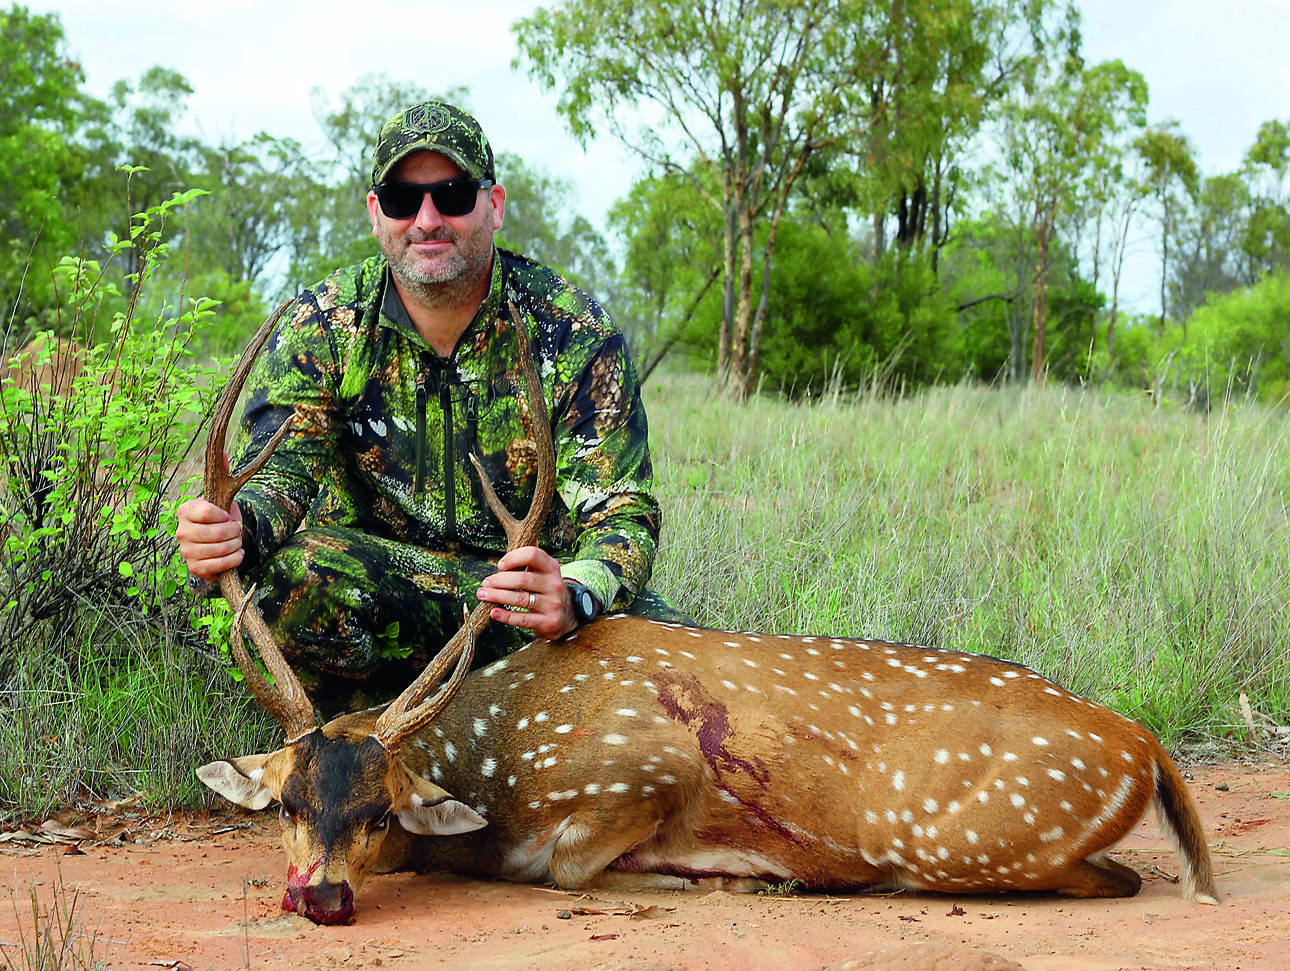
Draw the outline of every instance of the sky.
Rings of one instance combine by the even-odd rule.
[[[311,91],[319,88],[332,99],[365,73],[384,73],[437,93],[459,85],[469,89],[469,105],[497,150],[515,153],[529,163],[573,182],[579,212],[601,226],[610,205],[627,191],[640,167],[628,151],[612,139],[579,146],[556,111],[558,92],[544,90],[511,65],[518,52],[509,25],[542,5],[536,0],[495,0],[479,5],[438,0],[362,0],[361,4],[311,0],[25,0],[32,12],[60,14],[70,54],[84,66],[87,90],[102,98],[118,78],[134,79],[154,64],[180,71],[194,88],[186,121],[187,130],[211,141],[242,139],[261,131],[297,138],[308,149],[321,150],[322,138],[311,108]],[[1197,149],[1202,171],[1210,175],[1236,168],[1263,120],[1290,119],[1290,0],[1081,0],[1087,62],[1117,58],[1143,74],[1149,84],[1151,121],[1176,120]],[[1129,304],[1149,304],[1152,290],[1150,244],[1142,243],[1130,269]]]

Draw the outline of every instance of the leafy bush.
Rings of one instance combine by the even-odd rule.
[[[129,765],[154,767],[144,782],[164,782],[163,798],[191,795],[194,787],[182,761],[202,751],[198,736],[210,729],[214,745],[242,729],[222,722],[230,711],[243,715],[246,701],[224,697],[221,686],[232,688],[219,655],[204,652],[209,611],[182,593],[186,572],[173,540],[175,497],[197,469],[195,450],[224,362],[201,364],[194,354],[205,332],[216,326],[215,302],[201,297],[159,302],[156,313],[142,314],[147,284],[156,281],[169,251],[161,232],[168,215],[194,197],[192,192],[178,195],[132,219],[130,239],[111,241],[112,256],[138,268],[116,281],[110,265],[66,257],[55,272],[64,332],[81,344],[61,383],[40,383],[39,371],[53,366],[54,334],[40,334],[25,377],[15,371],[0,389],[0,540],[0,751],[0,805],[42,807],[79,794],[138,785]],[[96,331],[110,335],[106,343],[92,343]]]
[[[1180,352],[1181,365],[1185,372],[1198,383],[1202,381],[1213,399],[1228,393],[1249,393],[1271,403],[1285,400],[1290,394],[1290,274],[1274,273],[1264,277],[1256,286],[1210,298],[1187,322],[1186,339]]]

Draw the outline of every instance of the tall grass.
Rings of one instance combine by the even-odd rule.
[[[715,627],[878,637],[1012,658],[1136,718],[1174,747],[1210,742],[1239,747],[1252,741],[1238,706],[1242,692],[1266,727],[1290,722],[1290,414],[1252,405],[1204,415],[1159,411],[1131,398],[1059,388],[1004,390],[942,387],[906,399],[833,399],[809,406],[757,398],[742,407],[713,396],[703,378],[659,375],[646,388],[665,537],[652,584],[702,623]],[[145,792],[154,805],[189,806],[204,798],[191,769],[212,756],[270,749],[280,743],[279,731],[186,622],[183,593],[159,610],[140,614],[117,603],[85,601],[68,628],[5,649],[14,664],[0,685],[0,811],[38,815],[80,797]]]
[[[1207,740],[1247,741],[1237,699],[1245,691],[1254,710],[1280,725],[1290,724],[1290,413],[1251,405],[1205,415],[1154,410],[1146,400],[1058,387],[1021,389],[939,388],[899,401],[868,397],[803,405],[762,398],[740,407],[713,396],[702,379],[662,375],[646,387],[658,491],[665,512],[664,543],[652,582],[700,621],[711,626],[878,637],[991,654],[1019,661],[1142,722],[1173,746]]]
[[[41,818],[56,808],[141,792],[150,808],[201,805],[207,792],[193,776],[193,768],[212,757],[271,750],[281,742],[280,728],[229,675],[225,663],[203,646],[194,645],[192,633],[142,616],[121,616],[87,607],[74,641],[39,647],[25,656],[0,688],[0,808],[11,815]]]

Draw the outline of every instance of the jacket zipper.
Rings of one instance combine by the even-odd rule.
[[[441,408],[443,413],[444,450],[443,480],[445,495],[445,539],[449,550],[455,549],[457,538],[457,529],[455,503],[455,480],[456,464],[454,444],[454,434],[450,386],[445,374],[441,376],[439,395]]]
[[[415,467],[413,496],[420,499],[424,492],[426,464],[426,445],[427,373],[421,370],[416,377],[415,395],[417,408],[416,413]]]

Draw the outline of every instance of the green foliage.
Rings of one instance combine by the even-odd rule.
[[[610,226],[626,240],[623,276],[612,310],[628,338],[643,381],[678,342],[701,344],[700,327],[711,327],[711,321],[692,328],[697,311],[720,273],[721,227],[717,212],[705,202],[701,189],[680,175],[642,177],[610,212]]]
[[[1180,365],[1192,380],[1206,388],[1208,398],[1216,400],[1229,393],[1241,394],[1250,393],[1269,403],[1290,403],[1290,273],[1275,273],[1267,276],[1252,288],[1216,296],[1195,312],[1187,323],[1186,340],[1181,346]]]
[[[0,478],[0,529],[4,529],[5,564],[0,576],[0,673],[12,669],[14,648],[42,630],[69,625],[86,598],[108,598],[146,615],[156,610],[175,593],[177,583],[168,540],[167,495],[191,447],[195,429],[211,403],[211,371],[191,362],[193,337],[212,317],[211,302],[203,298],[167,311],[157,323],[138,321],[133,312],[137,299],[113,315],[108,327],[112,341],[84,348],[69,389],[10,381],[0,391],[0,442],[4,442],[5,462]],[[60,264],[71,333],[85,337],[95,332],[99,306],[120,294],[97,264],[68,257]],[[141,271],[129,279],[138,295],[167,253],[156,226],[189,197],[179,196],[134,218],[131,239],[115,244],[116,253],[132,252]],[[45,343],[41,356],[47,358],[53,349],[52,338]]]
[[[782,227],[776,267],[777,285],[772,292],[761,349],[760,369],[767,385],[795,395],[812,395],[836,388],[918,386],[960,373],[961,363],[953,309],[936,296],[935,280],[927,258],[897,250],[888,252],[877,265],[865,261],[860,247],[839,234],[830,235],[819,224],[787,222]]]
[[[76,120],[81,69],[65,53],[62,27],[56,14],[36,15],[17,5],[0,13],[0,309],[21,325],[36,326],[53,301],[49,272],[58,255],[68,250],[76,237],[75,214],[61,188],[79,175],[80,159],[71,137]]]
[[[816,0],[739,3],[723,1],[698,8],[643,4],[622,0],[568,0],[555,8],[539,10],[513,27],[532,75],[548,87],[563,84],[559,107],[576,135],[586,137],[602,124],[662,171],[684,174],[721,217],[723,292],[717,366],[719,382],[740,398],[750,393],[755,378],[766,303],[753,295],[753,275],[771,276],[777,227],[806,164],[818,151],[855,149],[867,96],[863,83],[886,55],[884,13],[870,4]]]
[[[607,242],[585,217],[577,213],[574,187],[570,181],[554,177],[529,165],[513,154],[501,153],[495,159],[498,179],[506,188],[505,223],[495,239],[498,246],[520,253],[553,268],[613,307],[612,291],[617,281],[617,275]]]
[[[180,590],[186,574],[171,537],[174,527],[173,500],[194,466],[189,457],[201,425],[212,404],[214,379],[222,364],[200,365],[193,358],[203,330],[215,322],[213,303],[207,297],[161,303],[155,316],[138,313],[170,252],[161,230],[170,216],[193,199],[192,192],[179,194],[131,219],[129,238],[112,243],[112,254],[140,268],[124,277],[129,292],[121,294],[111,274],[94,262],[66,256],[59,266],[60,316],[70,333],[89,346],[57,345],[47,333],[25,376],[15,371],[0,389],[0,437],[5,461],[0,471],[0,528],[5,554],[0,572],[0,681],[8,695],[0,723],[6,751],[24,754],[18,763],[0,765],[0,801],[24,805],[67,797],[83,786],[100,793],[114,767],[149,750],[139,739],[179,741],[164,726],[173,724],[173,710],[154,707],[159,695],[195,696],[207,691],[193,681],[211,676],[172,644],[192,635],[192,609]],[[90,737],[106,761],[91,761],[91,768],[66,764],[31,734],[38,725],[48,737],[69,738],[69,754]],[[98,721],[88,728],[65,710],[49,709],[63,727],[50,731],[45,709],[61,680],[64,695],[70,681],[76,712]],[[56,366],[65,372],[60,383],[36,379],[36,369]],[[159,665],[170,676],[174,691],[157,692]],[[175,639],[160,656],[152,643],[157,634]],[[99,331],[109,337],[104,343],[90,343]],[[136,723],[150,718],[147,733]]]

